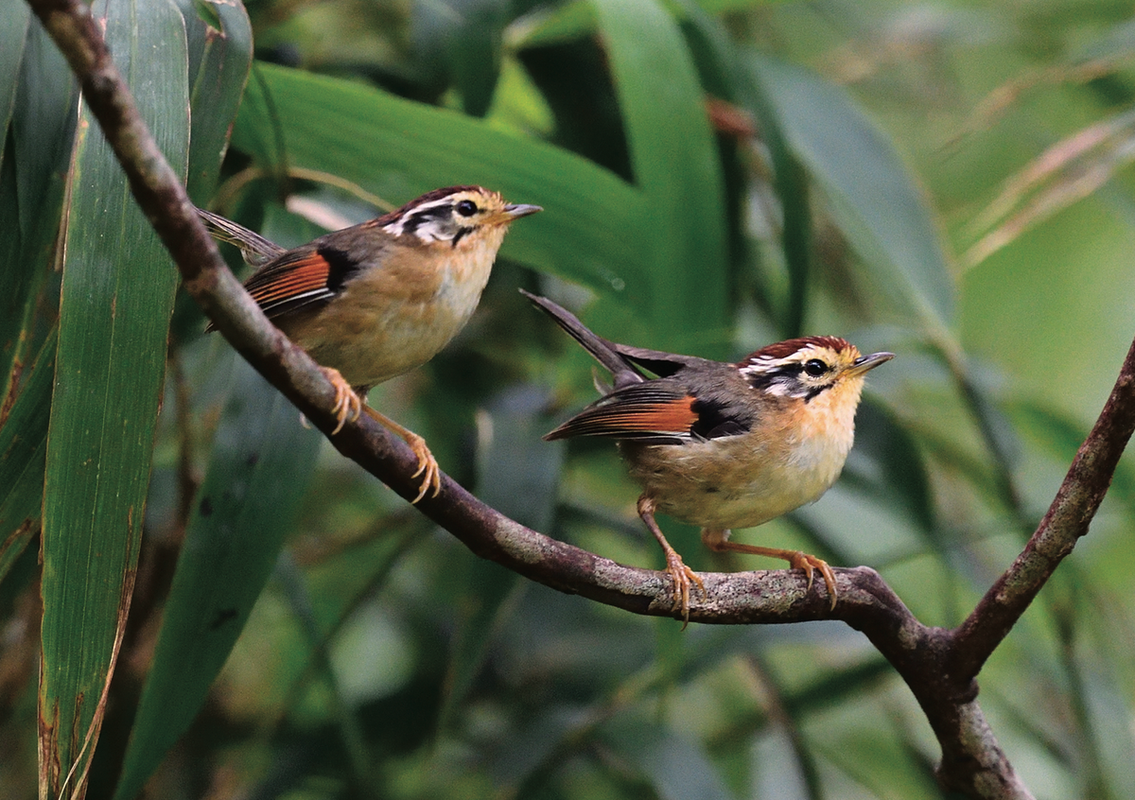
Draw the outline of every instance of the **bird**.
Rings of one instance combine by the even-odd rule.
[[[822,574],[834,611],[837,595],[834,572],[821,558],[799,551],[730,542],[731,529],[754,527],[816,500],[832,486],[842,469],[854,440],[854,420],[867,372],[895,357],[890,351],[864,355],[850,342],[834,336],[807,336],[769,344],[733,364],[618,344],[599,337],[565,309],[550,300],[521,290],[535,305],[549,315],[612,375],[612,386],[599,388],[603,396],[544,436],[548,441],[585,436],[615,438],[631,475],[642,487],[636,512],[663,549],[673,586],[673,609],[688,624],[692,584],[705,596],[704,583],[669,543],[654,518],[657,511],[701,528],[702,543],[715,552],[733,551],[782,559],[807,574],[807,591],[811,591],[815,569]]]
[[[354,226],[331,232],[297,248],[285,249],[241,225],[201,208],[196,211],[213,238],[238,246],[246,262],[256,269],[243,285],[271,321],[318,363],[335,388],[336,435],[348,421],[357,421],[361,410],[407,442],[417,458],[419,468],[412,477],[423,476],[415,504],[431,490],[435,497],[440,490],[440,468],[423,438],[368,406],[363,400],[371,388],[428,362],[465,326],[476,308],[504,236],[513,221],[543,210],[537,205],[507,203],[499,193],[472,184],[435,189],[386,214]]]

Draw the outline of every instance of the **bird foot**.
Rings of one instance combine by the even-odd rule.
[[[324,373],[335,389],[335,398],[333,408],[338,423],[330,435],[337,435],[348,421],[353,422],[359,418],[362,406],[362,402],[357,394],[336,369],[323,367]]]
[[[681,611],[683,623],[683,629],[688,626],[689,619],[691,584],[696,584],[699,592],[704,600],[707,596],[703,581],[693,570],[686,566],[676,551],[671,550],[666,553],[667,565],[666,571],[672,577],[674,598],[671,611]]]
[[[807,583],[806,591],[810,591],[813,584],[814,570],[819,570],[824,580],[830,599],[830,609],[835,610],[837,598],[837,592],[834,573],[827,562],[813,555],[798,551],[789,551],[783,556],[789,563],[792,568],[801,569],[805,572]]]
[[[411,504],[416,504],[432,491],[431,497],[435,497],[439,494],[441,485],[441,471],[424,438],[383,415],[368,405],[362,406],[368,415],[404,440],[417,458],[418,468],[410,477],[423,476],[419,491]]]
[[[440,469],[438,463],[422,437],[407,430],[406,442],[418,458],[418,469],[411,477],[423,476],[419,492],[411,504],[417,504],[429,491],[432,487],[432,497],[436,497],[440,491]]]

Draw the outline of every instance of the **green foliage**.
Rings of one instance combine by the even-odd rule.
[[[237,363],[234,384],[219,423],[206,475],[194,499],[180,558],[171,583],[162,628],[138,711],[118,795],[132,798],[200,710],[208,690],[232,648],[277,561],[285,535],[293,525],[300,500],[313,471],[320,438],[315,431],[303,428],[292,407],[244,362]]]
[[[1109,3],[1078,3],[1075,18],[1042,7],[833,5],[745,2],[383,3],[249,4],[214,2],[110,3],[107,33],[148,120],[194,197],[290,246],[317,235],[312,218],[366,219],[436,186],[477,182],[547,209],[510,232],[481,308],[466,332],[428,366],[374,390],[370,403],[427,437],[443,468],[513,518],[617,560],[659,566],[659,554],[633,515],[634,488],[605,444],[543,444],[538,436],[592,396],[590,361],[516,294],[520,285],[573,305],[599,334],[645,346],[732,359],[786,333],[833,333],[900,357],[873,374],[844,479],[817,504],[737,539],[811,550],[839,565],[871,564],[925,623],[954,626],[1022,546],[1106,395],[1132,331],[1130,113],[1132,25]],[[929,771],[938,751],[906,689],[860,636],[836,623],[773,629],[713,628],[640,618],[533,585],[473,556],[300,427],[294,409],[245,371],[184,298],[174,303],[175,274],[130,198],[58,55],[20,1],[0,0],[0,613],[24,624],[5,647],[0,735],[0,784],[11,797],[34,794],[36,706],[59,724],[47,746],[64,774],[79,755],[110,665],[121,598],[138,563],[140,583],[90,776],[92,796],[131,799],[150,776],[153,797],[249,792],[264,797],[939,797]],[[1135,477],[1121,464],[1116,500],[981,675],[982,704],[1023,780],[1042,797],[1125,797],[1135,793],[1129,531],[1135,518]],[[777,566],[704,554],[690,531],[662,520],[691,565],[723,571]],[[253,31],[261,60],[248,73]],[[27,599],[42,591],[42,621]]]
[[[64,210],[64,247],[74,255],[65,265],[60,293],[59,332],[46,454],[42,531],[43,656],[39,715],[54,728],[51,759],[63,767],[84,763],[88,730],[97,730],[102,716],[99,706],[116,647],[120,621],[132,595],[155,426],[165,367],[164,347],[178,278],[132,196],[109,147],[85,107],[80,112],[69,197]],[[184,20],[172,6],[133,21],[130,3],[107,4],[107,35],[119,67],[150,116],[158,143],[176,171],[184,175],[189,138]],[[51,776],[53,792],[66,784],[66,770]],[[159,54],[151,43],[163,41],[167,50]]]

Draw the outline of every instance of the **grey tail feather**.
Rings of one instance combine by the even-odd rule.
[[[591,331],[573,314],[549,299],[528,292],[520,288],[521,293],[547,314],[605,368],[612,373],[616,388],[645,380],[644,376],[634,367],[630,361],[618,352],[617,345],[600,337]]]
[[[286,249],[274,243],[257,233],[226,218],[203,209],[197,208],[198,215],[214,238],[231,244],[239,248],[245,261],[253,267],[260,267],[284,253]]]

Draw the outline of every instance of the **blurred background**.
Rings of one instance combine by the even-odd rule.
[[[872,565],[925,625],[956,626],[1024,545],[1105,400],[1135,330],[1135,20],[1127,3],[852,2],[420,0],[255,0],[244,7],[183,2],[189,56],[158,55],[179,70],[198,124],[231,130],[231,147],[217,173],[218,146],[186,156],[194,200],[290,246],[392,209],[432,187],[476,182],[546,210],[511,231],[477,314],[461,336],[427,366],[373,390],[371,405],[426,437],[442,468],[486,502],[531,527],[623,563],[661,568],[661,554],[633,512],[637,493],[609,442],[543,443],[539,437],[595,396],[590,359],[516,292],[519,286],[568,304],[599,335],[637,345],[730,360],[793,334],[832,334],[899,357],[872,374],[843,479],[816,504],[733,539],[813,552],[836,566]],[[864,637],[839,622],[734,629],[643,618],[535,585],[477,557],[339,454],[234,355],[182,291],[172,308],[165,382],[153,440],[135,600],[91,771],[91,796],[184,798],[935,798],[938,745],[906,687]],[[1013,766],[1040,799],[1135,796],[1134,473],[1125,459],[1099,518],[980,676],[982,706]],[[0,658],[0,783],[7,798],[35,796],[39,571],[35,527],[0,531],[5,648]],[[0,187],[10,210],[26,200],[19,121],[31,106],[26,89],[15,91]],[[772,569],[779,563],[704,552],[694,530],[660,518],[670,540],[696,570]],[[29,24],[20,80],[55,69]],[[52,310],[25,327],[53,354]],[[219,61],[206,29],[225,31],[232,61]],[[28,297],[59,297],[58,278],[44,277]],[[9,404],[34,380],[9,380]]]

